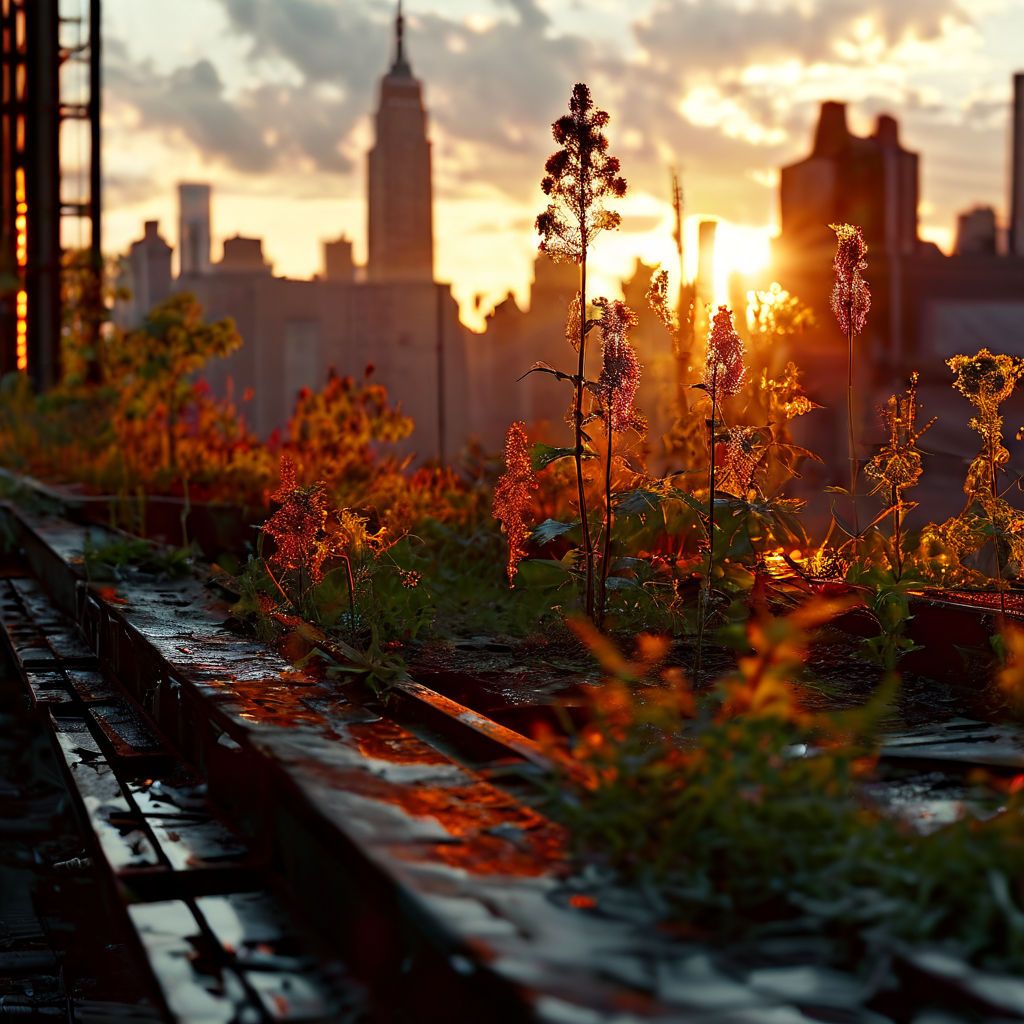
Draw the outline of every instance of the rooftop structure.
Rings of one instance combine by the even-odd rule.
[[[413,75],[405,50],[403,14],[400,1],[395,23],[395,46],[393,64],[380,82],[378,107],[375,119],[375,142],[368,155],[368,279],[372,281],[433,280],[433,256],[431,152],[426,130],[427,122],[420,83]]]

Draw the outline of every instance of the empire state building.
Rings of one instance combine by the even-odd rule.
[[[395,25],[395,56],[389,71],[381,80],[379,102],[375,120],[375,143],[368,155],[368,278],[372,281],[433,281],[433,261],[431,156],[420,82],[414,77],[405,53],[403,17],[400,0]]]

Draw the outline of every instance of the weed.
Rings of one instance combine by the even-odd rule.
[[[1024,867],[1021,796],[1005,794],[1005,810],[985,823],[967,818],[923,836],[871,807],[863,785],[873,777],[875,733],[895,690],[895,677],[859,712],[827,715],[807,713],[801,701],[800,681],[811,631],[842,609],[841,605],[813,602],[780,619],[761,611],[750,620],[736,669],[698,698],[678,670],[664,667],[665,642],[640,636],[636,658],[629,660],[585,624],[577,627],[606,672],[606,685],[595,693],[592,723],[565,745],[548,740],[565,769],[550,791],[553,810],[568,826],[578,862],[602,867],[652,901],[664,916],[710,936],[749,937],[786,930],[826,940],[833,961],[848,966],[887,955],[902,944],[940,943],[961,957],[1001,968],[1014,964],[1024,950],[1024,924],[1018,880]]]
[[[81,560],[87,579],[94,582],[99,581],[124,580],[128,569],[161,578],[180,579],[189,577],[193,574],[194,552],[188,548],[168,548],[143,539],[126,536],[95,544],[91,534],[86,534]]]

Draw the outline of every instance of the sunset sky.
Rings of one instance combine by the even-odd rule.
[[[511,288],[524,298],[535,248],[531,222],[542,205],[537,185],[551,142],[548,124],[564,109],[573,81],[584,80],[613,118],[608,132],[630,184],[621,233],[600,242],[595,258],[607,278],[625,272],[638,254],[653,262],[672,257],[669,166],[680,164],[690,217],[721,217],[724,247],[735,260],[758,261],[775,226],[777,167],[805,155],[821,99],[849,100],[852,130],[866,133],[881,110],[900,118],[903,144],[922,153],[922,234],[948,248],[956,212],[978,203],[992,204],[1005,220],[1008,110],[1012,71],[1024,69],[1024,0],[428,0],[406,0],[408,50],[414,71],[424,84],[434,159],[436,264],[439,278],[452,281],[468,322],[475,293],[498,299]],[[119,252],[141,234],[141,220],[159,218],[165,238],[176,244],[175,185],[178,180],[208,180],[214,185],[214,258],[224,236],[239,232],[264,237],[266,254],[279,274],[306,277],[320,269],[320,241],[344,232],[355,240],[358,260],[365,252],[365,164],[378,79],[390,62],[393,0],[105,0],[106,249]]]

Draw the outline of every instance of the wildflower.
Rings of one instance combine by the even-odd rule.
[[[739,495],[744,496],[753,486],[754,476],[761,461],[763,450],[760,444],[760,430],[754,427],[741,427],[731,431],[725,447],[723,464],[724,488],[731,488]]]
[[[618,158],[608,155],[608,141],[602,130],[610,120],[607,112],[595,109],[589,88],[583,83],[574,86],[569,105],[570,113],[559,118],[552,126],[553,137],[561,148],[549,157],[545,166],[546,174],[541,183],[542,191],[553,200],[536,219],[536,229],[541,238],[540,249],[556,260],[583,262],[590,244],[600,231],[617,228],[621,219],[619,213],[605,209],[604,200],[610,197],[622,197],[626,191],[626,180],[619,175],[620,165]]]
[[[671,332],[678,330],[678,319],[668,300],[668,273],[663,269],[658,269],[652,276],[650,284],[645,296],[650,308],[666,328]]]
[[[922,472],[922,458],[916,444],[919,439],[934,423],[934,418],[921,430],[916,430],[918,375],[915,371],[903,396],[894,395],[889,398],[882,413],[889,435],[889,441],[869,461],[865,468],[866,474],[878,482],[871,493],[887,493],[899,498],[902,491],[916,485]]]
[[[532,502],[532,492],[537,489],[538,483],[531,464],[528,438],[523,421],[514,421],[508,428],[505,444],[505,472],[499,480],[494,492],[493,516],[500,521],[508,539],[507,573],[510,585],[514,585],[518,564],[526,554],[524,545],[530,531],[526,521],[526,514]]]
[[[963,489],[970,499],[977,498],[985,502],[995,498],[997,473],[1009,462],[1009,453],[1002,441],[1003,418],[1000,413],[1000,406],[1012,393],[1018,381],[1024,374],[1024,360],[1003,354],[994,354],[984,347],[973,356],[957,355],[946,361],[956,375],[954,386],[979,410],[979,416],[971,419],[969,425],[981,435],[983,443],[982,451],[970,464]]]
[[[1000,404],[1008,398],[1014,389],[1018,380],[1024,375],[1024,361],[1008,355],[991,353],[987,348],[983,348],[973,356],[957,355],[947,360],[947,364],[955,373],[954,387],[978,408],[983,415],[996,410]]]
[[[399,569],[399,575],[401,580],[402,586],[408,589],[413,589],[417,587],[423,578],[420,573],[414,570],[403,570]]]
[[[707,342],[707,350],[703,382],[715,401],[736,395],[741,388],[746,373],[743,362],[744,346],[734,327],[732,313],[726,306],[722,305],[715,314]]]
[[[576,292],[569,304],[565,327],[565,339],[575,350],[579,349],[582,326],[582,316],[580,294]]]
[[[328,514],[328,499],[325,487],[321,482],[308,487],[298,487],[294,462],[286,456],[282,456],[280,466],[280,486],[271,496],[271,500],[280,503],[280,507],[267,521],[261,529],[275,541],[275,550],[268,561],[285,571],[300,570],[307,572],[312,583],[322,580],[322,565],[330,551],[323,541],[323,533]]]
[[[602,367],[598,382],[598,390],[610,413],[612,430],[623,430],[638,423],[638,415],[633,404],[638,390],[641,367],[636,351],[628,340],[627,334],[637,323],[637,316],[625,303],[601,298],[594,302],[602,311],[600,324],[602,335]]]
[[[864,240],[862,228],[849,224],[829,225],[837,234],[837,248],[834,260],[835,282],[831,298],[832,309],[844,335],[858,335],[862,333],[871,304],[871,297],[868,285],[861,275],[867,267],[866,256],[868,248]]]
[[[793,361],[788,361],[780,378],[769,378],[767,368],[763,369],[760,384],[761,390],[770,393],[770,408],[773,414],[789,420],[808,413],[818,406],[808,398],[799,381],[799,370]]]

